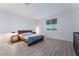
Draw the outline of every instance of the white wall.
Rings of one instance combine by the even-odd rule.
[[[72,32],[79,32],[79,10],[74,10],[72,17],[72,18],[74,21],[73,20],[74,24],[73,22],[74,26],[73,24],[74,28],[74,31]]]
[[[1,11],[0,9],[0,33],[5,33],[15,31],[24,29],[25,30],[33,30],[34,32],[36,25],[36,20],[33,20],[29,18],[25,18],[21,16],[19,16],[15,14],[10,13],[5,11]]]
[[[73,22],[74,22],[72,18],[72,14],[74,14],[70,11],[66,11],[61,13],[60,13],[56,15],[53,15],[50,17],[39,20],[40,33],[47,36],[47,37],[59,39],[63,40],[72,41],[73,41],[73,33],[74,29]],[[48,31],[45,29],[46,25],[46,20],[50,19],[54,19],[52,18],[57,18],[57,31]]]
[[[0,33],[5,33],[19,30],[23,29],[26,30],[24,29],[28,30],[32,30],[35,31],[36,26],[39,26],[40,28],[40,33],[48,37],[53,38],[64,40],[71,41],[73,41],[73,32],[79,31],[79,25],[78,27],[79,23],[79,11],[78,10],[74,11],[75,10],[71,11],[67,11],[54,15],[51,16],[46,18],[41,19],[37,22],[38,21],[28,18],[24,18],[24,17],[9,13],[10,12],[2,11],[0,9]],[[46,25],[46,20],[50,19],[54,19],[52,18],[57,18],[58,19],[57,24],[57,31],[48,31],[45,29]]]

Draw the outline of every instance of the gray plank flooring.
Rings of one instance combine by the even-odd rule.
[[[28,47],[27,43],[23,42],[24,41],[17,42],[13,44],[10,43],[0,47],[0,56],[75,56],[75,53],[73,47],[73,43],[71,42],[60,40],[48,38],[45,38],[45,40],[37,43]]]

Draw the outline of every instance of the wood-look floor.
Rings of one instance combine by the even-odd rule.
[[[40,42],[28,47],[28,45],[24,42],[21,41],[13,44],[10,43],[3,46],[0,46],[0,56],[75,56],[75,52],[74,51],[72,42],[71,42],[60,40],[55,39],[45,38],[45,40]]]

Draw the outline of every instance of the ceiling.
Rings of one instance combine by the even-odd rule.
[[[0,3],[0,9],[6,11],[16,14],[22,16],[34,19],[38,19],[36,20],[40,19],[51,16],[52,15],[54,15],[63,11],[74,9],[79,8],[79,4],[76,3],[76,4],[60,3],[32,3],[28,4],[20,3]]]

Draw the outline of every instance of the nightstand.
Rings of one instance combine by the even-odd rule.
[[[19,41],[18,36],[19,35],[13,35],[11,38],[11,43],[14,43]]]

